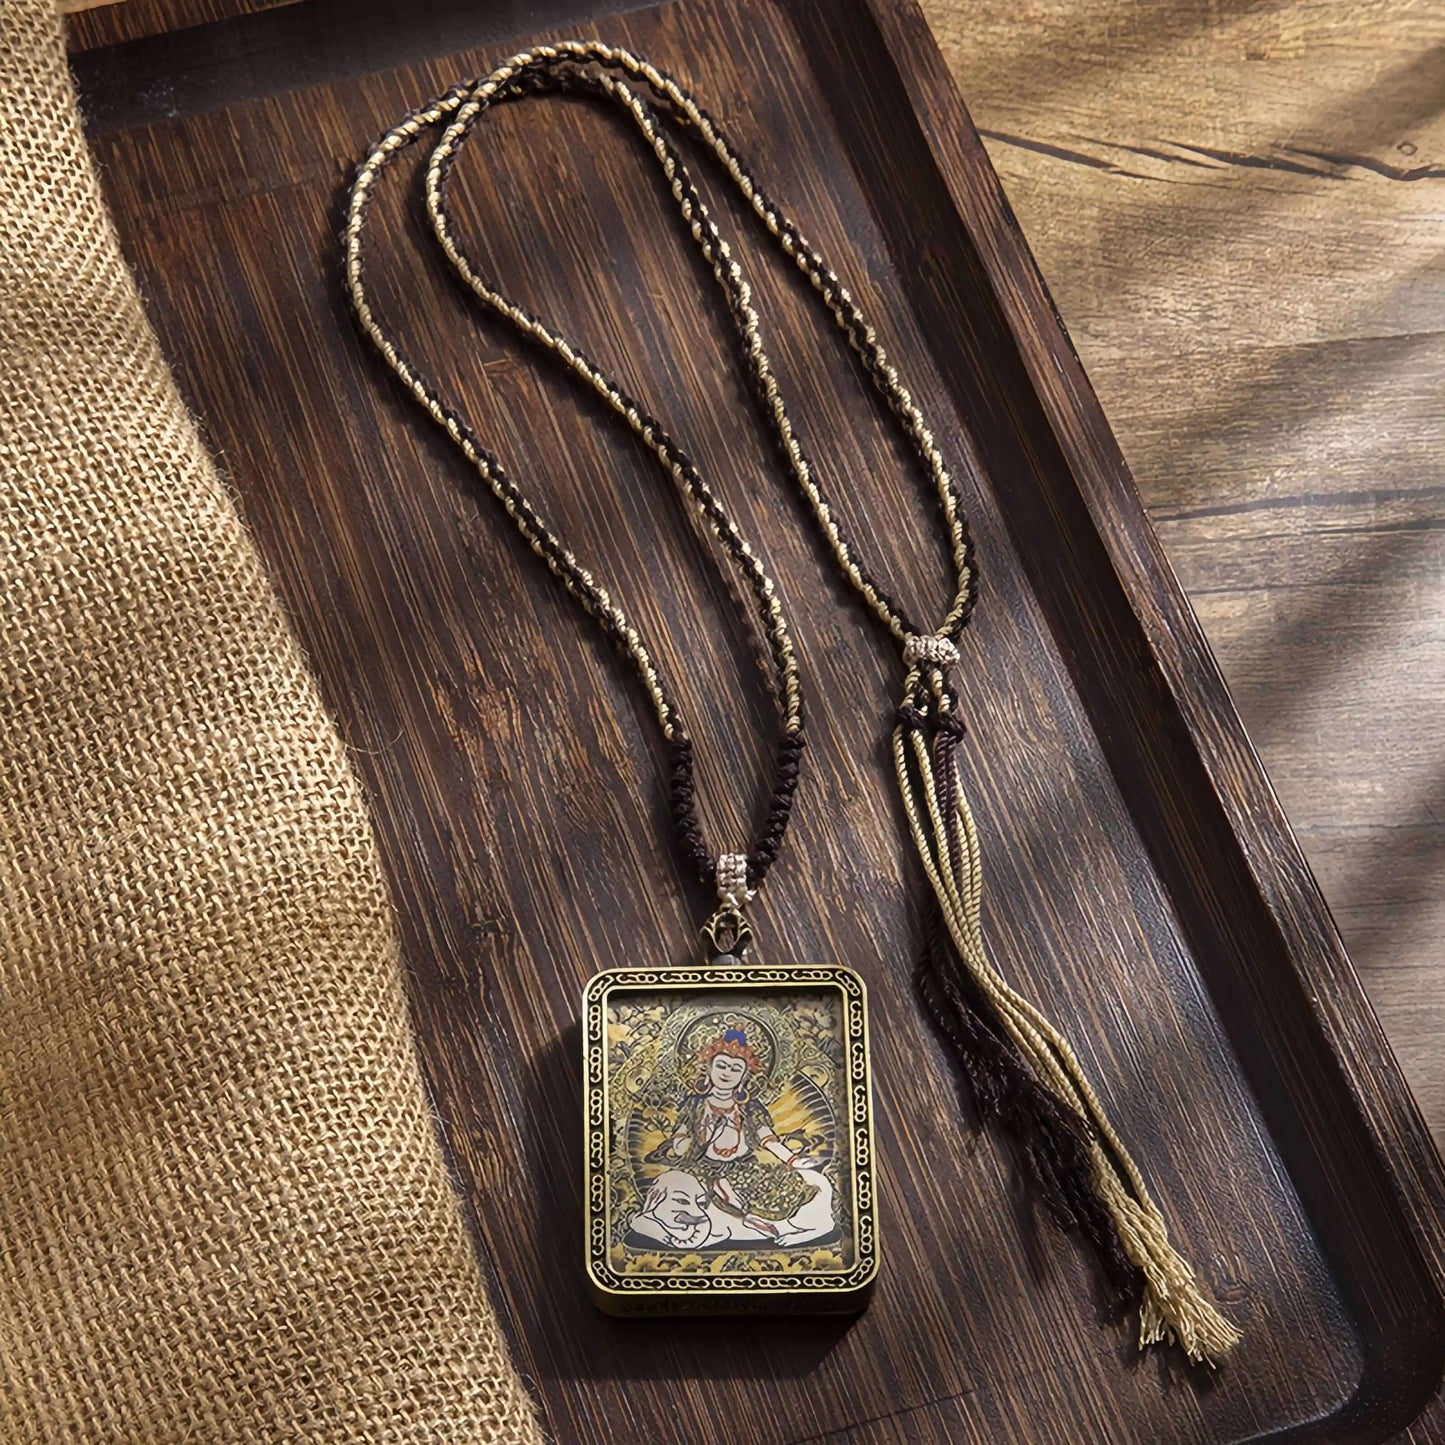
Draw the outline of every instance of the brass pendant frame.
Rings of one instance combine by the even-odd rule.
[[[585,1243],[586,1269],[598,1308],[615,1315],[851,1313],[865,1308],[879,1265],[866,988],[860,976],[843,966],[757,965],[730,957],[700,967],[608,970],[593,976],[583,992]],[[743,1085],[730,1096],[725,1092],[740,1073]]]

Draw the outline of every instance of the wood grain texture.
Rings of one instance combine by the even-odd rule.
[[[1025,5],[926,0],[925,8],[1158,528],[1437,1140],[1445,1139],[1445,959],[1439,948],[1445,913],[1445,496],[1440,459],[1445,452],[1445,264],[1445,13],[1428,3],[1122,6],[1090,0],[1037,0]]]
[[[1008,1161],[972,1128],[906,982],[919,930],[917,883],[882,746],[902,668],[828,570],[797,508],[784,501],[702,275],[661,217],[661,199],[614,121],[577,102],[502,111],[457,178],[460,216],[491,267],[537,310],[560,319],[677,427],[764,551],[798,631],[813,707],[811,767],[788,848],[760,913],[766,950],[851,963],[872,990],[887,1266],[872,1309],[858,1321],[654,1324],[608,1320],[590,1309],[580,1267],[577,994],[594,968],[683,956],[705,904],[665,853],[658,747],[627,679],[355,339],[341,304],[334,236],[339,186],[368,141],[399,114],[511,49],[495,46],[373,74],[345,74],[108,133],[95,141],[118,224],[168,351],[242,502],[368,788],[396,900],[426,1070],[499,1305],[557,1438],[568,1441],[1211,1441],[1294,1430],[1296,1438],[1381,1439],[1409,1426],[1438,1388],[1445,1335],[1440,1296],[1440,1171],[1305,869],[927,33],[908,5],[703,0],[588,23],[676,70],[720,114],[868,309],[964,477],[988,577],[964,686],[989,882],[988,923],[1001,958],[1062,1014],[1189,1247],[1249,1338],[1217,1380],[1185,1380],[1163,1356],[1130,1369],[1128,1339],[1096,1320],[1084,1264],[1015,1202]],[[729,587],[645,456],[506,336],[464,314],[454,290],[419,255],[399,184],[387,189],[375,278],[407,341],[631,609],[696,723],[705,811],[716,835],[741,838],[765,771],[758,741],[769,716]],[[770,322],[781,376],[835,493],[909,603],[932,612],[947,575],[922,500],[799,285],[726,205]]]
[[[70,52],[75,53],[203,25],[295,3],[299,0],[60,0],[59,9],[71,15],[67,27],[67,42]]]

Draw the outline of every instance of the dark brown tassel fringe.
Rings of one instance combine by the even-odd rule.
[[[1126,1255],[1111,1217],[1093,1187],[1087,1123],[1053,1096],[1039,1081],[958,958],[936,901],[930,899],[927,940],[915,972],[915,986],[938,1034],[956,1057],[959,1079],[984,1125],[995,1124],[1010,1146],[1044,1212],[1058,1229],[1085,1241],[1098,1262],[1107,1307],[1121,1316],[1138,1308],[1143,1292],[1144,1274]],[[952,782],[952,754],[964,732],[955,714],[947,714],[940,725],[929,720],[908,718],[907,724],[931,734],[938,778]],[[950,799],[945,799],[950,851],[957,857],[956,820]]]

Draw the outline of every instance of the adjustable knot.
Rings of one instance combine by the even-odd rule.
[[[942,670],[949,668],[958,662],[960,655],[958,647],[950,638],[941,635],[912,634],[905,639],[903,649],[904,662],[910,668],[926,666]]]
[[[951,691],[945,692],[942,701],[921,688],[917,695],[906,699],[896,710],[895,723],[905,729],[932,736],[943,735],[960,741],[967,731],[965,722],[957,711],[957,699]]]

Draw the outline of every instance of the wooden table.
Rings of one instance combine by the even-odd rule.
[[[1438,943],[1445,926],[1445,474],[1445,11],[1413,0],[1261,6],[1235,2],[1126,5],[1114,0],[926,0],[922,2],[1181,579],[1203,622],[1243,717],[1311,862],[1437,1142],[1445,1140],[1445,960]]]
[[[1445,754],[1436,720],[1445,704],[1445,489],[1438,460],[1445,442],[1445,250],[1445,13],[1428,0],[1309,0],[1283,7],[1185,0],[1141,6],[1110,0],[923,0],[925,9],[1140,487],[1437,1141],[1445,1140],[1445,962],[1435,944],[1445,928]],[[94,9],[95,0],[61,0],[82,46],[170,28],[176,0],[134,0]],[[268,8],[288,0],[186,0],[188,17]]]
[[[1424,550],[1398,544],[1430,538],[1431,515],[1421,510],[1439,492],[1362,482],[1337,464],[1329,486],[1313,464],[1303,437],[1319,435],[1320,450],[1343,454],[1356,435],[1376,435],[1342,420],[1352,413],[1343,388],[1344,365],[1359,368],[1377,413],[1391,403],[1372,370],[1407,331],[1403,319],[1394,322],[1395,340],[1368,339],[1358,318],[1368,310],[1389,330],[1389,319],[1405,302],[1370,304],[1368,277],[1387,260],[1423,269],[1429,253],[1418,259],[1385,240],[1381,206],[1360,193],[1361,184],[1406,196],[1430,196],[1433,175],[1426,160],[1385,161],[1357,135],[1285,124],[1277,111],[1283,76],[1306,61],[1286,59],[1272,80],[1249,66],[1269,66],[1268,60],[1217,60],[1238,53],[1268,55],[1271,41],[1245,46],[1224,21],[1200,28],[1196,39],[1183,24],[1183,12],[1171,11],[1165,29],[1183,38],[1157,40],[1124,24],[1100,26],[1081,13],[1035,16],[1032,30],[1016,14],[991,27],[987,8],[935,5],[933,16],[1186,581],[1212,629],[1248,716],[1337,900],[1365,897],[1367,922],[1387,916],[1379,903],[1391,898],[1382,882],[1363,896],[1353,874],[1332,877],[1328,864],[1345,859],[1349,845],[1382,847],[1383,824],[1413,774],[1403,740],[1417,735],[1416,755],[1428,752],[1425,726],[1412,730],[1397,725],[1389,746],[1376,748],[1352,767],[1332,766],[1319,724],[1334,707],[1345,724],[1327,734],[1338,751],[1364,749],[1364,727],[1353,721],[1360,702],[1383,691],[1363,648],[1350,657],[1334,687],[1329,664],[1346,616],[1395,617],[1410,603],[1417,618],[1426,604],[1415,578],[1434,574]],[[674,1393],[642,1392],[633,1405],[641,1431],[654,1438],[660,1421],[696,1420],[724,1396],[740,1406],[753,1368],[747,1348],[722,1331],[715,1338],[721,1357],[710,1356],[705,1367],[689,1352],[698,1348],[698,1335],[681,1344],[675,1361],[669,1344],[640,1371],[637,1339],[604,1332],[589,1313],[585,1323],[571,1313],[577,1303],[524,1222],[537,1210],[503,1208],[520,1187],[539,1190],[538,1199],[566,1192],[555,1173],[557,1151],[529,1145],[536,1137],[566,1137],[565,1098],[574,1087],[556,1045],[561,1020],[571,1018],[571,980],[580,983],[582,920],[600,915],[582,906],[574,927],[555,928],[537,912],[536,898],[558,901],[538,883],[534,895],[498,895],[476,860],[496,856],[501,835],[487,831],[501,811],[464,808],[454,829],[443,807],[421,850],[402,835],[431,817],[430,800],[481,797],[504,776],[490,761],[495,738],[507,737],[511,702],[473,686],[503,669],[500,659],[477,652],[489,635],[467,627],[456,694],[448,690],[419,688],[409,668],[411,643],[396,640],[425,636],[434,610],[429,602],[403,625],[377,628],[380,612],[367,611],[389,590],[362,578],[352,590],[351,562],[318,567],[294,545],[297,517],[320,505],[327,525],[316,528],[351,560],[389,557],[390,519],[396,508],[418,508],[417,526],[406,531],[431,547],[434,519],[448,516],[446,495],[397,492],[388,470],[414,477],[413,435],[406,426],[387,432],[398,451],[379,469],[381,506],[373,515],[352,482],[372,474],[356,460],[371,440],[354,437],[342,448],[344,465],[331,468],[332,429],[339,417],[366,415],[372,392],[356,374],[354,350],[326,320],[335,301],[330,289],[318,293],[317,256],[331,254],[324,209],[330,181],[321,156],[349,157],[391,110],[364,90],[373,77],[340,102],[293,114],[283,98],[250,110],[238,106],[228,119],[198,113],[194,125],[185,122],[184,85],[173,113],[183,119],[165,135],[98,145],[116,194],[118,214],[149,288],[153,311],[200,412],[211,419],[216,447],[236,470],[256,484],[247,494],[248,513],[349,740],[356,747],[359,768],[382,803],[376,814],[384,851],[394,865],[409,870],[396,890],[413,961],[421,1037],[468,1194],[483,1221],[488,1259],[528,1260],[532,1265],[493,1280],[518,1342],[518,1351],[558,1419],[571,1421],[576,1439],[603,1437],[597,1432],[619,1401],[619,1382],[645,1376],[687,1382]],[[768,1396],[789,1421],[790,1439],[811,1428],[873,1439],[872,1423],[887,1418],[888,1438],[918,1438],[931,1424],[932,1438],[1015,1438],[1016,1431],[1000,1433],[995,1404],[1021,1414],[1037,1427],[1039,1420],[1054,1419],[1060,1441],[1085,1428],[1079,1422],[1094,1421],[1094,1438],[1127,1438],[1099,1422],[1133,1421],[1128,1438],[1165,1438],[1158,1433],[1167,1418],[1174,1438],[1237,1438],[1256,1422],[1281,1418],[1276,1396],[1322,1411],[1337,1401],[1341,1381],[1350,1376],[1349,1333],[1332,1327],[1331,1304],[1316,1286],[1318,1271],[1301,1270],[1307,1288],[1277,1288],[1272,1273],[1283,1257],[1269,1242],[1281,1241],[1290,1260],[1314,1260],[1305,1231],[1291,1228],[1284,1207],[1263,1233],[1238,1241],[1243,1268],[1224,1262],[1227,1286],[1247,1308],[1252,1270],[1268,1277],[1261,1287],[1273,1310],[1272,1327],[1259,1335],[1262,1353],[1252,1357],[1245,1390],[1236,1390],[1224,1405],[1234,1413],[1184,1422],[1173,1399],[1167,1409],[1140,1373],[1119,1381],[1111,1368],[1099,1397],[1074,1385],[1073,1363],[1060,1359],[1057,1342],[1063,1335],[1042,1306],[994,1329],[989,1309],[997,1301],[1019,1298],[1014,1282],[985,1285],[968,1273],[977,1261],[1011,1270],[1023,1255],[990,1232],[999,1224],[995,1202],[975,1197],[978,1170],[955,1171],[948,1182],[954,1215],[967,1216],[977,1248],[940,1250],[929,1232],[949,1211],[925,1210],[926,1226],[894,1277],[910,1301],[936,1299],[917,1284],[949,1268],[950,1288],[936,1296],[975,1301],[966,1322],[932,1309],[874,1310],[836,1349],[817,1346],[835,1337],[790,1328],[775,1338],[789,1365],[781,1375],[769,1364],[770,1378],[806,1371],[815,1399],[840,1409],[828,1419],[802,1425],[791,1414],[797,1402],[788,1391]],[[340,405],[332,394],[297,408],[289,378],[297,378],[289,330],[274,319],[311,315],[311,341],[330,349],[318,372],[354,391]],[[1150,829],[1155,848],[1168,836],[1163,862],[1136,848],[1119,870],[1121,879],[1133,880],[1140,869],[1166,868],[1170,877],[1208,882],[1214,875],[1206,860],[1220,855],[1173,848],[1175,836],[1193,836],[1189,829]],[[955,1128],[955,1104],[950,1094],[945,1108],[934,1091],[898,1112],[908,1126],[894,1129],[898,1157],[916,1160],[940,1130]],[[178,0],[133,0],[81,20],[75,34],[93,37],[109,27],[141,33],[176,17]],[[231,304],[211,310],[212,292],[185,284],[159,284],[193,273],[186,258],[243,255]],[[1216,998],[1246,993],[1262,967],[1262,950],[1252,945],[1265,935],[1252,931],[1238,947],[1212,947],[1208,930],[1197,951],[1234,964]],[[1387,1231],[1361,1228],[1354,1168],[1342,1171],[1349,1185],[1328,1194],[1346,1204],[1318,1225],[1320,1238],[1378,1241]],[[474,543],[469,514],[456,535],[444,525],[453,592],[471,607],[476,582],[471,562]],[[742,54],[726,25],[702,40],[711,50],[704,67],[725,95],[732,74],[734,91],[747,82],[735,72],[732,56]],[[1252,273],[1211,259],[1227,246],[1246,258],[1273,254],[1296,231],[1287,263],[1275,267],[1270,288],[1248,285]],[[1252,1070],[1289,1054],[1287,1032],[1270,1032],[1281,1013],[1272,1008],[1251,1022]],[[359,707],[352,685],[354,661],[380,638],[389,661],[367,675],[368,683],[397,681],[396,699],[370,693]],[[1300,774],[1392,778],[1394,792],[1379,788],[1372,810],[1362,806],[1361,786],[1306,794]],[[1170,455],[1159,442],[1182,432],[1177,452],[1192,465],[1210,458],[1221,472],[1189,491],[1162,460]],[[1108,671],[1122,717],[1143,719],[1153,715],[1127,668]],[[545,970],[492,966],[513,947],[513,933],[498,920],[520,918],[528,929],[528,957],[545,960]],[[1411,879],[1416,894],[1427,890],[1428,846],[1434,835],[1423,827],[1413,833],[1421,866],[1374,870],[1380,875]],[[1067,592],[1066,613],[1092,593],[1088,583],[1065,586],[1052,562],[1073,555],[1062,532],[1054,537],[1049,575],[1055,578],[1053,596]],[[1218,1105],[1219,1089],[1198,1090],[1201,1111],[1187,1116],[1189,1139],[1212,1138],[1206,1115]],[[826,51],[837,17],[817,0],[808,8],[810,37]],[[786,159],[811,154],[808,127],[773,127]],[[1210,1208],[1227,1208],[1228,1182],[1245,1174],[1231,1163],[1198,1198]],[[1310,1115],[1311,1139],[1340,1136],[1342,1112],[1322,1105]],[[768,31],[757,52],[784,69],[791,31]],[[291,488],[288,467],[309,478],[342,477],[341,494],[320,488],[315,495]],[[1353,229],[1362,235],[1356,254],[1345,236],[1344,197],[1358,197],[1364,218]],[[1217,330],[1232,325],[1227,344],[1209,337],[1200,322],[1186,341],[1173,334],[1197,315],[1206,323],[1218,311]],[[225,14],[272,5],[278,0],[205,0],[206,13]],[[494,1069],[494,1061],[512,1059],[504,1032],[516,1023],[526,1070]],[[108,93],[125,99],[145,92],[144,77],[127,68]],[[821,178],[846,175],[837,154],[812,156],[807,173]],[[1259,119],[1210,129],[1199,119],[1210,106]],[[1361,50],[1343,44],[1328,52],[1340,75],[1356,73]],[[297,48],[274,43],[255,52],[283,70],[296,61]],[[1109,756],[1114,778],[1137,779],[1140,752]],[[1364,636],[1367,642],[1398,647],[1401,633],[1381,620]],[[526,1118],[539,1126],[522,1130],[514,1140],[481,1120]],[[500,597],[529,590],[536,582],[528,574],[494,580]],[[1421,1317],[1401,1307],[1381,1334],[1391,1345],[1408,1337],[1399,1321]],[[1234,802],[1252,796],[1260,818],[1269,813],[1267,799],[1240,783],[1240,772],[1229,790]],[[1096,103],[1109,122],[1059,112],[1086,108],[1086,94],[1118,98]],[[144,194],[145,176],[176,182],[184,196]],[[485,430],[502,432],[523,409],[514,405],[487,417]],[[1346,300],[1334,308],[1357,319],[1339,326],[1324,322],[1347,277]],[[891,194],[901,167],[873,167],[881,192]],[[442,576],[444,567],[399,565],[397,578]],[[1030,476],[1029,468],[1009,465],[1006,456],[990,469],[990,477]],[[298,37],[309,22],[299,12],[271,19],[298,22],[274,33]],[[633,768],[637,760],[610,741],[609,766]],[[1053,1413],[1053,1401],[1036,1397],[1060,1392],[1070,1402],[1071,1419]],[[234,314],[259,307],[266,312],[250,333]],[[208,73],[213,85],[236,73],[217,58]],[[1370,611],[1346,613],[1330,604],[1363,598]],[[961,1322],[978,1337],[955,1348],[952,1330]],[[972,404],[964,409],[981,419],[1000,415],[1003,408]],[[414,317],[444,314],[443,308],[417,304],[406,309]],[[387,54],[378,63],[357,64],[357,77],[387,69]],[[1344,829],[1332,820],[1364,818],[1371,831]],[[967,315],[967,306],[922,308],[928,314]],[[976,1369],[980,1377],[1009,1385],[977,1389],[967,1372]],[[1410,355],[1421,389],[1429,357]],[[1429,109],[1429,78],[1418,81],[1419,109]],[[949,374],[963,378],[985,375],[977,368],[955,364]],[[678,405],[709,397],[708,387],[692,387]],[[1350,93],[1344,81],[1327,75],[1326,93]],[[1334,993],[1316,982],[1310,995],[1328,1006]],[[1264,414],[1288,406],[1293,414],[1271,426]],[[907,946],[901,934],[882,946],[892,957]],[[1102,1378],[1091,1354],[1079,1379]],[[827,695],[841,695],[842,678],[824,677]],[[211,189],[234,153],[246,158]],[[1423,172],[1415,182],[1392,180],[1381,165],[1405,175]],[[1301,438],[1281,457],[1276,435]],[[1208,86],[1239,93],[1226,107]],[[453,749],[449,729],[459,726],[467,745]],[[1067,357],[1048,353],[1058,373],[1069,372]],[[950,300],[981,291],[971,283],[950,292]],[[410,15],[396,36],[416,42]],[[458,723],[453,696],[472,698]],[[533,798],[520,810],[524,817],[543,817]],[[508,785],[525,790],[532,771],[522,771]],[[527,680],[546,690],[542,668],[529,671]],[[1429,416],[1428,401],[1415,400],[1412,416]],[[1097,999],[1073,995],[1076,1008],[1094,1008]],[[346,33],[354,44],[366,28],[358,21]],[[891,145],[873,151],[896,160],[901,152]],[[856,747],[840,748],[838,758],[863,757]],[[846,957],[853,941],[839,938],[835,951]],[[259,276],[265,284],[249,290],[241,278]],[[352,526],[380,528],[350,540]],[[401,89],[411,94],[421,77],[410,75]],[[1322,1341],[1321,1350],[1295,1348],[1300,1341]],[[1233,371],[1216,380],[1214,367],[1232,363]],[[1203,1396],[1189,1398],[1205,1413],[1211,1403]],[[1015,620],[1022,610],[1004,609],[994,615]],[[341,121],[342,133],[312,133]],[[555,775],[549,796],[557,792],[567,769]],[[1084,288],[1079,279],[1097,274],[1100,284]],[[569,525],[584,525],[588,517],[568,513]],[[1182,768],[1165,769],[1166,780],[1184,777]],[[866,1332],[887,1322],[891,1337]],[[1182,752],[1152,752],[1149,757],[1183,758]],[[692,627],[672,629],[672,638],[693,635]],[[226,190],[239,175],[244,196]],[[861,74],[861,54],[854,54],[851,75]],[[1304,1070],[1311,1083],[1326,1076],[1317,1069]],[[892,1079],[911,1077],[893,1061]],[[1429,1079],[1415,1070],[1429,1103]],[[900,1007],[894,1011],[904,1029],[910,1016]],[[1277,650],[1287,659],[1285,666],[1270,666]],[[927,1039],[913,1036],[909,1049],[926,1047]],[[646,896],[673,896],[667,889],[646,890]],[[1131,318],[1140,321],[1134,340],[1127,329]],[[1301,1139],[1293,1138],[1293,1159],[1301,1156]],[[1277,1177],[1268,1168],[1253,1186]],[[346,579],[346,588],[330,590],[334,578]],[[453,776],[451,765],[478,770]],[[200,157],[219,159],[221,167],[197,162]],[[1130,203],[1154,212],[1131,215]],[[580,893],[585,906],[602,895]],[[1212,539],[1220,545],[1207,551],[1199,542]],[[1328,265],[1318,247],[1330,242]],[[1258,1410],[1251,1390],[1264,1390]],[[1218,935],[1226,944],[1234,937],[1226,928]],[[1428,351],[1428,339],[1407,343]],[[344,515],[332,504],[344,494]],[[184,66],[163,72],[187,77]],[[1157,419],[1173,408],[1166,428]],[[1117,981],[1135,980],[1126,967]],[[926,274],[927,267],[910,268],[910,275]],[[933,1121],[915,1131],[912,1120]]]

